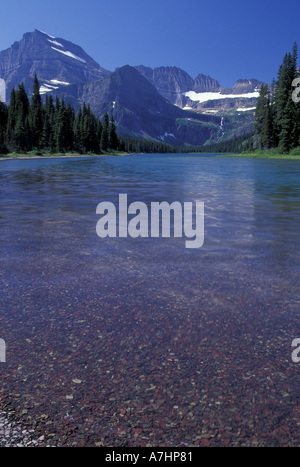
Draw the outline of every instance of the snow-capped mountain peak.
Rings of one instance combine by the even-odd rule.
[[[65,87],[70,84],[75,84],[84,83],[101,79],[111,72],[102,67],[79,46],[62,38],[58,38],[43,31],[37,29],[33,32],[24,34],[23,38],[19,42],[15,42],[9,49],[0,52],[0,78],[4,79],[7,87],[6,92],[7,97],[9,98],[12,88],[16,88],[22,81],[28,93],[31,94],[34,75],[37,75],[40,85],[40,90],[41,94],[49,93],[61,87]]]
[[[47,33],[43,31],[37,29],[36,31],[40,32],[40,33],[44,34],[53,39],[55,39],[55,37],[50,35]]]

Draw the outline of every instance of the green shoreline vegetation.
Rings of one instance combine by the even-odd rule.
[[[244,151],[240,153],[234,154],[222,154],[221,157],[239,157],[248,158],[271,159],[277,159],[296,160],[300,159],[300,147],[293,148],[289,153],[282,153],[279,148],[275,148],[263,150],[261,149]]]
[[[217,156],[222,157],[231,157],[244,158],[265,159],[272,159],[293,160],[300,160],[300,156],[295,156],[288,154],[272,154],[256,152],[257,153],[253,152],[253,153],[230,154],[220,154]]]

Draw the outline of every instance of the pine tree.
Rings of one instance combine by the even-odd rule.
[[[82,144],[83,152],[87,152],[88,151],[89,143],[89,121],[88,114],[89,110],[84,101],[83,105],[82,110],[81,127],[80,125],[81,140]]]
[[[279,148],[282,153],[289,153],[289,151],[295,147],[295,108],[294,103],[290,97],[287,101],[281,121],[281,130],[279,136]]]
[[[76,117],[73,125],[74,137],[74,149],[79,152],[84,152],[83,150],[82,131],[82,110],[81,106],[80,106]]]
[[[274,127],[275,133],[278,137],[276,143],[281,148],[291,148],[294,144],[296,120],[296,111],[295,104],[292,100],[292,83],[297,75],[297,47],[295,42],[293,49],[293,54],[289,53],[285,54],[283,61],[279,69],[277,82],[275,92],[275,102],[274,106],[275,110],[274,117],[275,129]]]
[[[106,152],[108,148],[108,140],[109,122],[109,118],[107,112],[106,114],[105,112],[104,117],[102,124],[102,131],[101,136],[100,147],[101,151],[102,151]]]
[[[102,132],[102,125],[101,120],[97,118],[97,125],[96,132],[98,144],[98,151],[100,151],[100,147]]]
[[[8,119],[8,110],[6,105],[0,101],[0,154],[6,154],[8,151],[7,147],[5,143],[5,138],[7,125]]]
[[[264,149],[265,144],[266,132],[266,124],[265,120],[266,120],[268,114],[268,110],[270,101],[269,100],[269,96],[268,85],[262,85],[260,91],[259,97],[258,97],[256,109],[255,114],[255,121],[254,125],[255,131],[255,146]]]
[[[16,92],[14,88],[11,90],[10,103],[8,107],[8,125],[9,129],[14,129],[16,118]]]
[[[115,124],[113,116],[111,116],[111,120],[109,125],[108,138],[108,147],[112,150],[116,150],[118,147],[118,138],[117,136]]]
[[[89,151],[90,151],[94,153],[99,153],[100,147],[100,142],[98,138],[98,130],[97,119],[93,113],[90,113],[89,120],[89,144],[90,142]]]
[[[55,139],[55,143],[56,151],[59,152],[64,152],[65,150],[65,127],[66,123],[65,121],[66,119],[65,114],[66,110],[65,107],[64,98],[63,97],[60,103],[58,98],[57,96],[56,100],[55,115],[55,131],[54,135]]]
[[[260,145],[261,149],[269,149],[273,147],[274,147],[274,130],[273,115],[273,111],[270,99],[270,97],[268,96],[263,120],[260,133]]]
[[[32,141],[32,147],[39,149],[42,145],[43,123],[43,108],[40,93],[40,88],[36,73],[35,73],[33,88],[33,93],[31,98],[30,115],[30,122]]]
[[[23,83],[21,83],[18,87],[16,94],[16,108],[18,113],[18,108],[20,108],[21,106],[23,113],[24,111],[24,116],[28,116],[29,115],[29,111],[30,103],[26,92],[25,87]]]
[[[84,103],[83,107],[82,118],[82,123],[83,145],[86,152],[92,152],[96,153],[99,152],[99,141],[97,137],[98,136],[97,131],[97,120],[93,113],[92,113],[89,104],[87,107]]]
[[[46,95],[46,98],[44,110],[44,121],[43,125],[42,146],[43,148],[51,152],[55,152],[54,124],[55,118],[54,120],[55,109],[53,101],[52,95]]]
[[[65,148],[68,152],[69,151],[73,150],[74,144],[74,136],[73,129],[75,117],[75,113],[73,108],[69,102],[66,107],[65,114],[65,128],[64,126]]]
[[[30,106],[28,97],[23,83],[21,83],[18,88],[16,93],[15,108],[15,119],[14,136],[15,146],[16,150],[21,151],[27,151],[31,149],[31,135],[29,121],[29,110]]]

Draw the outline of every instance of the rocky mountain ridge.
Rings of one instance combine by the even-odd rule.
[[[202,110],[205,112],[207,108],[222,110],[223,109],[237,109],[245,105],[245,109],[254,105],[258,96],[260,88],[263,83],[255,79],[239,79],[233,87],[222,87],[218,81],[206,75],[198,74],[194,80],[188,73],[177,67],[159,67],[154,69],[140,65],[135,68],[150,81],[157,90],[172,103],[182,108],[192,109],[198,111]]]
[[[86,82],[100,79],[107,75],[109,71],[103,68],[84,51],[81,47],[61,38],[57,38],[36,29],[34,32],[24,34],[21,41],[17,41],[9,48],[0,52],[0,77],[5,80],[7,89],[6,96],[9,98],[12,88],[17,88],[18,84],[23,82],[27,91],[31,94],[34,75],[37,74],[41,87],[41,94],[51,91],[60,87],[75,83]]]
[[[205,115],[197,115],[191,112],[187,112],[172,104],[158,92],[152,84],[133,67],[127,65],[118,69],[101,80],[68,86],[67,88],[54,91],[53,95],[64,96],[65,100],[70,101],[76,109],[85,102],[89,104],[94,114],[100,116],[107,112],[112,115],[118,126],[118,135],[159,140],[178,145],[188,144],[201,145],[211,138],[215,139],[221,136],[220,117]]]
[[[102,67],[79,46],[62,38],[57,38],[42,31],[36,31],[24,34],[22,40],[13,44],[9,49],[0,52],[0,76],[6,83],[6,95],[9,99],[11,90],[23,82],[29,95],[31,94],[34,75],[37,75],[40,85],[40,92],[44,98],[48,94],[62,96],[77,109],[85,102],[98,117],[102,118],[105,112],[113,115],[120,135],[142,138],[149,138],[179,145],[200,145],[223,140],[246,133],[252,129],[253,119],[253,111],[243,112],[239,110],[254,109],[260,83],[255,80],[240,80],[231,88],[223,88],[218,81],[200,73],[194,80],[189,74],[177,67],[161,67],[153,69],[144,66],[132,67],[128,65],[111,72]],[[228,109],[234,113],[234,117],[228,115]]]

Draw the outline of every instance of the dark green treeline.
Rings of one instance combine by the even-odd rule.
[[[255,133],[253,143],[254,148],[266,150],[264,149],[278,148],[281,153],[286,154],[300,146],[300,103],[297,97],[297,80],[300,76],[299,69],[297,65],[298,55],[296,42],[291,53],[286,53],[278,72],[277,81],[274,80],[271,87],[267,85],[263,85],[260,91],[260,95],[258,99],[255,117]]]
[[[118,149],[119,142],[113,117],[109,118],[108,113],[104,115],[103,121],[96,117],[85,103],[81,106],[76,114],[70,103],[66,104],[63,98],[48,96],[43,104],[39,90],[39,83],[37,77],[35,76],[31,100],[27,95],[23,83],[19,85],[17,90],[13,89],[9,105],[0,102],[0,153],[17,152],[25,152],[34,150],[55,153],[59,152],[98,153],[109,152]]]
[[[9,106],[0,101],[0,154],[6,154],[10,152],[24,153],[31,151],[55,153],[69,152],[101,154],[112,151],[159,153],[179,152],[188,149],[171,146],[165,143],[152,140],[144,140],[126,137],[120,137],[117,133],[116,127],[113,117],[105,113],[102,121],[93,114],[89,105],[83,104],[76,114],[73,107],[62,98],[54,98],[47,94],[43,104],[39,90],[39,82],[35,75],[32,96],[28,98],[23,84],[19,85],[17,90],[12,90]]]

